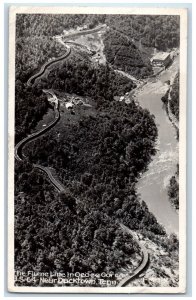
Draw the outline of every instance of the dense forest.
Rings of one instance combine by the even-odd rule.
[[[23,162],[15,162],[15,270],[26,271],[31,270],[45,272],[49,271],[116,272],[128,264],[132,267],[137,255],[141,257],[141,249],[132,237],[123,232],[119,226],[120,222],[134,230],[139,230],[146,236],[151,236],[155,239],[160,236],[166,237],[165,231],[136,192],[135,185],[141,173],[147,169],[149,163],[156,152],[155,147],[157,131],[153,115],[132,101],[128,104],[114,101],[114,96],[123,94],[136,87],[132,81],[116,73],[108,63],[94,67],[86,55],[75,51],[64,61],[58,63],[51,68],[38,80],[31,86],[25,85],[28,78],[37,71],[43,63],[53,56],[62,55],[63,48],[56,45],[51,36],[62,33],[63,30],[87,23],[90,29],[100,23],[110,23],[112,19],[103,15],[98,17],[86,15],[17,15],[16,63],[16,143],[28,134],[47,111],[49,106],[46,96],[42,94],[42,89],[52,89],[56,95],[62,95],[68,93],[90,98],[91,109],[82,108],[74,110],[74,115],[60,106],[61,120],[47,134],[27,144],[24,150],[26,157]],[[143,60],[134,44],[121,35],[125,45],[119,52],[122,58],[126,47],[134,53],[135,59],[129,62],[137,71],[138,77],[146,74],[151,71]],[[44,166],[53,167],[66,190],[59,194],[55,191],[45,176],[33,167],[32,163],[38,163]]]
[[[106,33],[104,37],[104,52],[106,56],[107,61],[111,64],[116,68],[131,74],[138,78],[142,78],[152,74],[152,68],[149,60],[145,61],[140,52],[135,45],[129,38],[118,31],[111,29],[109,29]]]
[[[133,39],[140,42],[143,45],[149,47],[154,47],[162,51],[167,51],[167,50],[175,47],[179,47],[180,35],[180,16],[176,16],[152,15],[108,15],[105,22],[109,27],[114,29],[126,35],[129,39]]]
[[[89,208],[83,200],[74,201],[73,195],[67,191],[65,195],[57,194],[46,181],[43,176],[26,164],[17,168],[23,168],[23,173],[20,172],[20,176],[15,178],[18,187],[25,192],[16,196],[15,207],[15,264],[16,270],[21,270],[25,272],[31,270],[38,272],[91,272],[95,273],[100,272],[114,272],[129,263],[131,266],[136,254],[141,255],[141,251],[130,235],[126,234],[120,229],[119,225],[106,215],[106,213],[93,207],[92,202]],[[39,285],[39,276],[34,284]],[[21,285],[20,281],[15,284]]]
[[[47,76],[43,76],[39,81],[38,85],[35,84],[34,87],[40,90],[44,88],[45,89],[53,88],[54,90],[58,90],[63,92],[74,93],[83,96],[90,96],[94,99],[103,98],[109,101],[113,101],[114,97],[115,96],[124,94],[137,86],[129,79],[114,71],[108,64],[104,65],[101,65],[97,68],[94,67],[86,57],[85,54],[74,52],[73,50],[71,51],[75,53],[64,61],[53,67],[49,72]]]
[[[29,160],[41,164],[55,168],[61,180],[65,186],[71,185],[74,197],[78,196],[87,208],[93,205],[97,209],[102,210],[110,216],[117,218],[133,229],[141,229],[148,225],[148,229],[156,233],[162,234],[164,231],[149,211],[144,203],[140,204],[135,193],[135,183],[140,172],[145,169],[155,151],[153,146],[156,138],[157,132],[154,121],[147,111],[139,110],[134,102],[126,106],[118,102],[114,102],[103,104],[97,109],[96,114],[80,115],[79,119],[65,123],[65,119],[62,117],[60,123],[45,136],[33,142],[26,146],[25,153]]]
[[[17,82],[16,82],[15,105],[15,143],[17,143],[21,140],[35,127],[37,123],[47,111],[48,107],[48,103],[47,98],[41,91],[41,90],[36,89],[28,88],[21,83]]]

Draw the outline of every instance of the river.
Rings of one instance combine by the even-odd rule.
[[[155,117],[155,121],[158,129],[157,152],[149,166],[147,171],[143,173],[137,184],[138,193],[141,195],[141,199],[145,201],[149,209],[155,216],[160,224],[162,224],[168,234],[175,232],[178,236],[179,224],[179,220],[178,215],[171,205],[168,198],[167,191],[167,187],[169,180],[176,172],[176,165],[178,162],[178,143],[176,139],[176,133],[174,128],[169,120],[167,115],[162,105],[161,97],[164,95],[168,88],[166,81],[173,78],[178,70],[179,62],[179,57],[176,57],[172,65],[168,69],[164,71],[155,79],[150,79],[147,84],[140,89],[136,90],[135,97],[143,108],[147,108]]]

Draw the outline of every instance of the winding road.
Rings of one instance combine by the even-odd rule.
[[[29,78],[26,85],[31,86],[33,80],[33,83],[38,77],[42,76],[47,68],[53,64],[66,58],[71,54],[71,49],[68,45],[67,47],[67,52],[63,55],[59,57],[57,57],[57,58],[45,63],[42,67],[40,71],[34,75]]]
[[[40,130],[39,131],[29,135],[18,143],[15,147],[14,151],[15,157],[17,161],[22,161],[25,157],[22,151],[22,148],[28,143],[33,140],[34,140],[44,134],[53,127],[55,126],[60,119],[60,114],[59,109],[57,104],[54,109],[55,109],[55,118],[52,122],[48,124],[48,126]],[[41,69],[38,73],[30,77],[28,81],[27,80],[27,85],[30,86],[35,79],[36,79],[43,75],[46,69],[51,65],[66,58],[70,55],[71,51],[71,47],[67,46],[68,51],[64,55],[44,64]],[[48,167],[44,167],[38,164],[33,164],[33,167],[45,173],[48,177],[50,181],[55,188],[59,193],[64,191],[65,189],[63,185],[54,178],[49,168]]]
[[[40,136],[56,125],[60,118],[60,114],[58,109],[56,109],[56,115],[54,120],[46,127],[37,132],[33,133],[34,134],[29,135],[18,143],[15,147],[15,157],[18,161],[22,161],[24,156],[22,152],[22,148],[25,147],[23,146],[34,139],[38,138]]]
[[[25,157],[22,151],[23,147],[29,142],[36,139],[37,138],[44,134],[57,124],[57,123],[60,119],[60,114],[58,105],[56,106],[55,107],[55,118],[48,126],[43,129],[42,129],[35,133],[29,135],[21,141],[15,146],[15,156],[16,160],[22,162]],[[149,256],[147,251],[146,248],[135,239],[135,241],[139,246],[142,252],[142,261],[140,265],[130,274],[128,274],[125,278],[121,280],[118,286],[122,287],[125,286],[145,269],[147,265],[149,260]],[[63,192],[65,191],[65,187],[58,181],[54,178],[49,167],[44,167],[38,164],[33,164],[33,167],[45,173],[49,179],[51,183],[59,193]],[[64,55],[44,64],[39,72],[28,79],[27,84],[31,85],[33,81],[43,75],[47,67],[58,61],[62,60],[66,58],[70,55],[71,51],[71,48],[68,48],[68,52]],[[122,230],[123,230],[134,236],[134,234],[129,228],[122,224],[119,224]],[[52,93],[50,94],[54,96]]]
[[[56,125],[56,124],[60,119],[60,114],[58,108],[56,108],[56,115],[54,121],[51,122],[46,128],[42,129],[39,131],[28,136],[18,143],[15,147],[15,156],[16,160],[21,161],[25,158],[24,154],[22,153],[22,149],[24,146],[24,145],[33,140],[34,140],[42,135]],[[54,178],[49,168],[48,167],[44,167],[38,164],[33,164],[33,167],[45,173],[54,187],[59,193],[64,191],[65,189],[63,185]]]

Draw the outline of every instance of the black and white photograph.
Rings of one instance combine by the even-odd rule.
[[[96,8],[19,6],[10,8],[9,49],[9,173],[8,194],[9,198],[8,287],[10,292],[109,293],[185,293],[186,287],[186,100],[187,9]]]

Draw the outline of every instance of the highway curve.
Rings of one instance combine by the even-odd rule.
[[[54,120],[46,127],[37,132],[33,133],[34,134],[29,135],[18,143],[15,147],[15,157],[18,161],[22,161],[23,157],[22,149],[26,143],[27,144],[30,141],[37,138],[43,134],[56,125],[60,118],[60,114],[58,109],[56,109],[56,115]]]
[[[34,82],[38,77],[42,76],[47,68],[51,65],[66,58],[70,55],[71,51],[71,48],[67,46],[68,51],[63,55],[59,57],[58,57],[55,59],[45,63],[42,67],[40,71],[34,75],[29,78],[27,82],[27,85],[30,86],[33,79]]]
[[[123,278],[117,286],[121,287],[125,286],[143,271],[147,265],[149,260],[149,255],[145,247],[135,239],[135,243],[136,241],[141,249],[142,253],[142,261],[140,265],[131,273],[129,274],[124,278]],[[133,236],[133,234],[132,230],[125,226],[126,225],[120,224],[121,228],[125,231]]]

